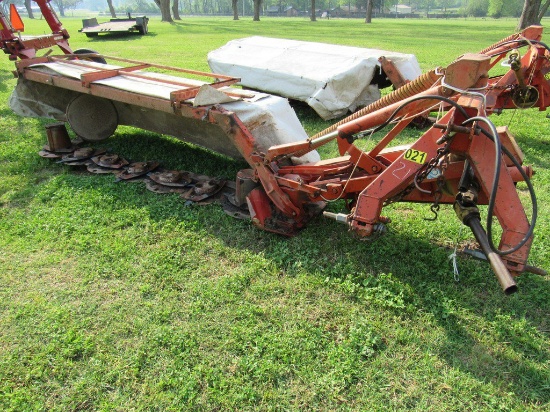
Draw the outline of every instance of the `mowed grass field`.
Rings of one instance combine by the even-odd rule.
[[[446,206],[435,223],[422,219],[432,216],[428,205],[397,204],[384,210],[392,219],[389,233],[374,241],[359,241],[340,224],[320,217],[292,240],[257,230],[250,223],[231,219],[216,205],[187,207],[177,195],[155,195],[139,183],[115,183],[113,176],[88,175],[39,157],[37,153],[46,141],[44,126],[51,121],[16,117],[8,106],[9,96],[16,83],[11,73],[14,65],[5,56],[0,61],[0,411],[306,410],[399,411],[547,411],[550,407],[550,284],[548,278],[525,273],[518,279],[519,293],[505,297],[488,265],[462,256],[458,260],[460,279],[455,281],[449,257],[457,241],[462,245],[474,238]],[[514,32],[516,20],[467,20],[440,21],[376,20],[369,26],[358,20],[267,19],[253,23],[250,17],[235,22],[228,18],[187,18],[170,26],[152,18],[149,36],[87,38],[76,31],[82,26],[78,18],[63,19],[74,48],[92,48],[104,54],[207,71],[206,54],[234,38],[261,35],[384,49],[415,54],[424,70],[446,65],[464,52],[475,52]],[[508,125],[537,173],[533,179],[539,202],[539,218],[529,263],[550,270],[550,162],[550,122],[545,113],[527,109],[492,118],[497,125]],[[103,145],[134,160],[159,160],[167,167],[230,178],[247,165],[167,137],[123,126]],[[300,108],[297,113],[310,135],[331,124],[319,120],[311,111]],[[27,22],[27,33],[48,32],[42,20]],[[332,145],[321,152],[324,158],[337,155]],[[330,211],[343,211],[343,204],[330,204]]]

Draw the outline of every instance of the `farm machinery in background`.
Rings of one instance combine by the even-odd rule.
[[[43,45],[22,40],[2,15],[2,48],[15,61],[18,84],[10,103],[17,113],[67,120],[78,135],[93,141],[110,136],[118,124],[127,124],[176,136],[233,156],[242,156],[251,167],[238,173],[232,203],[247,210],[254,225],[262,229],[288,236],[294,235],[313,218],[320,215],[328,202],[344,199],[347,209],[344,213],[323,212],[325,216],[342,223],[361,237],[368,238],[383,232],[390,220],[382,215],[383,207],[395,202],[428,202],[435,215],[443,203],[452,205],[459,219],[470,228],[491,265],[505,293],[513,293],[517,288],[514,277],[526,271],[545,273],[527,264],[537,213],[536,197],[530,179],[534,172],[530,166],[523,165],[524,155],[506,127],[495,127],[488,117],[508,109],[547,108],[550,104],[550,50],[542,41],[542,27],[532,26],[477,53],[463,55],[447,66],[426,73],[322,132],[308,138],[299,133],[289,140],[263,138],[288,122],[286,118],[271,129],[257,126],[259,120],[270,118],[276,122],[280,113],[271,109],[252,120],[247,118],[249,104],[263,100],[252,92],[225,87],[239,80],[227,76],[210,74],[216,81],[209,83],[193,83],[187,79],[144,71],[162,66],[101,56],[109,65],[90,62],[72,53],[67,43],[68,35],[52,12],[48,17],[49,0],[37,1],[54,33],[49,40],[60,46],[65,55],[36,57],[36,50]],[[437,120],[411,145],[392,146],[392,142],[414,118],[438,112]],[[336,159],[316,160],[315,149],[335,141],[340,154]],[[532,210],[529,219],[516,189],[517,182],[525,182],[531,199]],[[354,143],[377,132],[384,134],[371,150],[362,150]],[[492,242],[497,221],[501,232],[498,246]],[[482,224],[479,205],[487,205],[485,229]],[[504,74],[490,75],[497,65],[509,67]],[[98,134],[99,119],[108,129]],[[117,61],[124,66],[112,66],[111,61]],[[149,87],[163,91],[147,92]]]
[[[127,18],[113,18],[106,22],[98,23],[97,18],[82,19],[83,27],[79,32],[83,33],[88,37],[96,37],[100,34],[107,34],[111,33],[122,34],[137,34],[144,35],[148,33],[148,25],[149,19],[145,16],[141,16],[132,18],[129,12]]]

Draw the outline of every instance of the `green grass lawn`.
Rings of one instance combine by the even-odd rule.
[[[80,173],[36,155],[45,142],[45,121],[14,116],[7,103],[15,82],[11,74],[14,65],[5,57],[0,60],[0,405],[1,411],[70,410],[208,410],[503,411],[548,410],[550,406],[550,285],[547,278],[527,273],[518,278],[519,293],[506,298],[487,264],[466,258],[459,258],[460,282],[455,282],[448,257],[456,241],[465,243],[474,237],[461,225],[450,207],[444,207],[437,222],[422,220],[432,216],[427,205],[397,204],[384,211],[393,219],[389,233],[373,242],[358,241],[343,225],[319,218],[291,240],[255,229],[250,223],[231,219],[217,205],[186,207],[177,195],[154,195],[141,184],[116,184],[113,177]],[[256,34],[401,51],[415,54],[424,70],[447,65],[462,53],[478,51],[513,32],[516,20],[463,20],[441,21],[375,20],[371,26],[357,20],[262,19],[233,21],[228,18],[188,18],[171,26],[152,19],[149,36],[87,38],[79,33],[80,19],[65,19],[73,48],[92,48],[104,54],[208,71],[206,54],[232,39]],[[529,263],[550,269],[550,221],[549,120],[544,112],[525,110],[492,118],[499,125],[508,125],[537,173],[533,180],[539,199],[539,220]],[[159,159],[168,167],[231,178],[246,165],[167,137],[123,126],[104,145],[135,160]],[[297,112],[310,135],[329,126],[307,110]],[[48,32],[43,21],[28,22],[28,33]],[[323,148],[323,157],[336,155],[335,147]],[[342,204],[332,204],[329,210],[341,212]]]

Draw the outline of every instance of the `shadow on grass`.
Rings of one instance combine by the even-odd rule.
[[[543,168],[547,169],[550,168],[550,161],[547,154],[550,150],[550,140],[548,139],[548,135],[540,135],[536,134],[538,135],[529,136],[521,145],[529,150],[526,161],[534,166],[536,172],[536,168]]]
[[[486,312],[482,315],[494,325],[499,344],[505,343],[506,349],[493,346],[483,339],[476,339],[463,324],[459,317],[451,314],[444,317],[438,315],[437,320],[446,331],[447,339],[440,348],[439,354],[450,366],[467,372],[482,382],[490,382],[503,393],[512,393],[522,401],[537,405],[550,403],[550,372],[547,367],[550,357],[548,350],[536,346],[547,337],[549,333],[538,330],[546,323],[543,319],[546,308],[537,308],[538,314],[530,314],[527,322],[519,322],[512,316],[501,315],[500,313],[513,313],[515,305],[503,305],[502,310]],[[530,276],[528,288],[532,290],[521,298],[527,301],[534,291],[538,291],[548,296],[548,282],[539,277]],[[482,305],[482,299],[463,302],[464,307],[474,311],[476,303]]]
[[[168,207],[163,200],[136,183],[131,186],[135,192],[132,196],[124,196],[122,201],[133,207],[146,208],[152,220],[160,222],[170,219],[181,220],[181,216],[195,214],[198,225],[193,230],[200,234],[205,231],[231,248],[262,255],[280,270],[283,276],[295,276],[305,272],[337,283],[348,282],[355,286],[349,295],[361,305],[365,304],[364,296],[372,296],[365,302],[400,316],[415,319],[419,313],[430,313],[440,329],[444,331],[445,339],[438,347],[440,356],[448,365],[466,372],[481,382],[489,382],[504,393],[514,392],[523,402],[537,404],[550,402],[549,371],[543,367],[550,359],[549,353],[540,342],[548,339],[547,318],[550,287],[545,279],[530,275],[520,278],[520,293],[516,296],[504,297],[489,268],[468,259],[459,260],[466,278],[461,284],[454,283],[448,259],[449,251],[430,242],[420,235],[392,232],[372,242],[359,242],[347,233],[345,227],[318,217],[296,238],[288,239],[252,228],[248,222],[235,221],[223,215],[217,206],[186,208],[183,203]],[[121,128],[116,137],[95,146],[103,146],[134,161],[159,160],[166,167],[231,178],[247,164],[175,140],[148,133]],[[491,347],[472,323],[472,316],[494,326],[494,333],[506,342],[506,349]],[[120,186],[91,175],[85,179],[95,179],[94,188],[106,196],[120,198]],[[69,172],[63,183],[81,191],[86,184],[83,179],[70,178],[75,174]],[[393,280],[387,284],[379,282],[383,274],[392,274]],[[370,295],[384,291],[384,301]],[[54,165],[61,171],[69,167]],[[517,328],[523,318],[525,327]],[[32,188],[24,193],[32,197]],[[514,314],[508,317],[501,314]]]
[[[0,72],[0,92],[4,92],[8,91],[8,87],[7,82],[8,80],[12,80],[14,78],[13,74],[4,72]]]

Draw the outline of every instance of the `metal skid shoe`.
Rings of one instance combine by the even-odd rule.
[[[288,216],[282,213],[276,208],[262,187],[257,187],[251,191],[246,197],[246,201],[249,211],[251,219],[254,225],[264,230],[280,234],[286,236],[294,236],[313,218],[319,215],[325,206],[325,202],[314,202],[301,205],[304,213],[300,213],[300,220],[291,216]]]
[[[71,140],[64,123],[61,122],[52,124],[46,126],[47,138],[48,142],[39,153],[40,156],[44,158],[55,159],[59,159],[73,152],[78,149],[77,142]]]
[[[287,236],[294,236],[298,230],[302,225],[299,226],[295,220],[289,218],[284,215],[274,207],[273,203],[262,188],[258,187],[251,191],[246,198],[247,203],[251,219],[254,225],[264,230]]]

